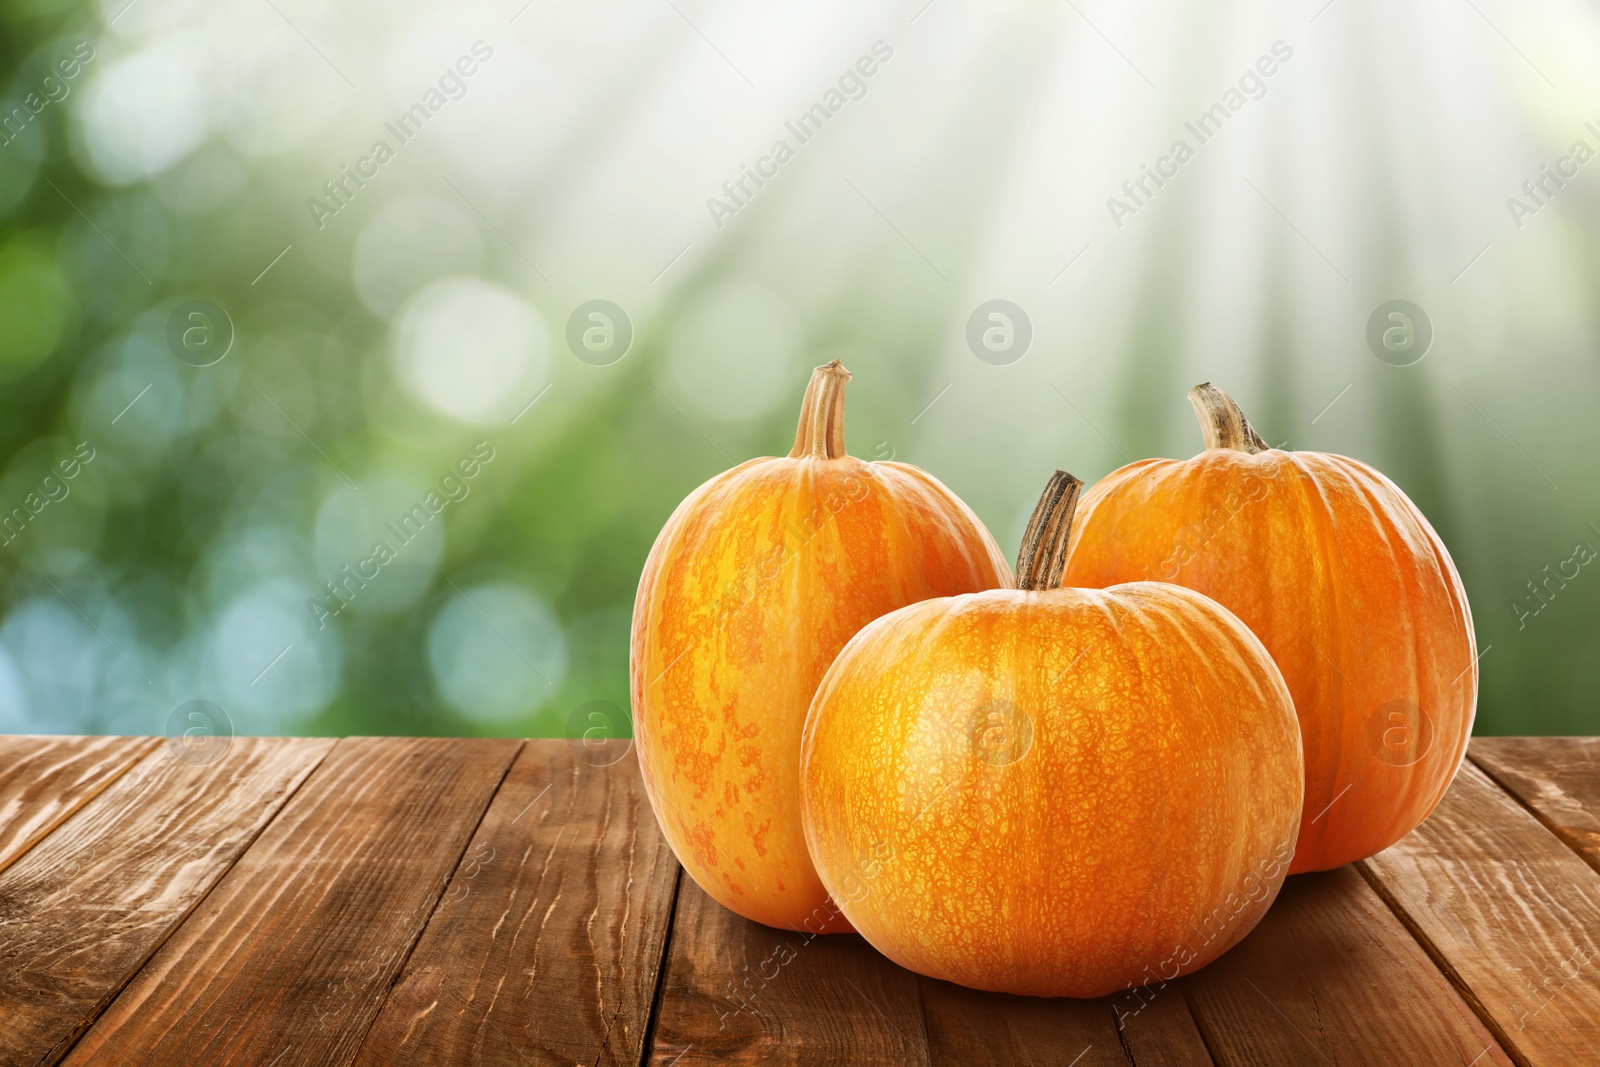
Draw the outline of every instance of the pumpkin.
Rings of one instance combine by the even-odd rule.
[[[653,545],[640,578],[633,619],[630,668],[634,728],[643,779],[660,827],[684,868],[711,897],[746,918],[777,927],[820,933],[847,930],[812,867],[800,825],[799,748],[806,711],[824,670],[856,630],[885,612],[924,599],[1011,585],[1008,564],[975,514],[935,478],[907,463],[858,461],[844,451],[843,408],[848,371],[837,360],[815,370],[805,395],[794,445],[787,457],[754,459],[708,480],[678,506]]]
[[[1289,685],[1300,721],[1306,768],[1305,808],[1291,872],[1327,869],[1371,855],[1396,842],[1426,818],[1444,794],[1463,758],[1474,716],[1477,685],[1475,642],[1467,598],[1446,547],[1421,513],[1394,483],[1358,460],[1332,454],[1268,448],[1228,394],[1204,382],[1188,394],[1201,423],[1207,449],[1191,460],[1150,459],[1124,466],[1089,490],[1069,551],[1067,580],[1096,588],[1142,578],[1175,582],[1215,598],[1246,623],[1270,651]]]
[[[1303,774],[1296,720],[1285,683],[1260,642],[1225,608],[1190,590],[1164,583],[1133,583],[1102,590],[1058,588],[1079,481],[1057,471],[1029,522],[1016,570],[1018,587],[931,600],[885,615],[853,637],[823,677],[809,713],[801,755],[805,837],[821,880],[855,929],[889,958],[918,973],[987,990],[1039,996],[1093,997],[1176,977],[1202,967],[1244,936],[1264,914],[1282,883],[1298,828]]]

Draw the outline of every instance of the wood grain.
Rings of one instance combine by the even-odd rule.
[[[0,872],[4,870],[34,844],[97,795],[159,742],[155,738],[105,737],[0,736]]]
[[[931,1061],[934,1067],[1001,1067],[1008,1064],[1035,1067],[1128,1067],[1109,1005],[1105,1000],[1042,999],[978,991],[923,977],[921,990]]]
[[[1550,737],[1546,738],[1474,738],[1468,754],[1476,764],[1533,811],[1538,818],[1594,866],[1600,869],[1600,737]]]
[[[1468,761],[1436,811],[1421,827],[1394,846],[1362,863],[1369,878],[1489,1018],[1504,1046],[1522,1063],[1556,1066],[1595,1062],[1600,1035],[1600,876],[1473,764]]]
[[[1291,876],[1267,916],[1240,944],[1212,964],[1181,982],[1184,993],[1219,1059],[1228,1064],[1343,1064],[1510,1065],[1510,1061],[1473,1011],[1378,896],[1352,867]]]
[[[1131,1062],[1139,1067],[1204,1067],[1214,1062],[1197,1027],[1188,1004],[1181,995],[1152,998],[1139,1007],[1128,1008],[1124,996],[1110,998],[1113,1015],[1117,1021],[1123,1046]]]
[[[140,762],[0,875],[0,1002],[5,1025],[0,1027],[0,1065],[54,1063],[223,874],[332,745],[328,741],[236,739],[223,759],[200,766],[174,758],[165,747],[149,750]],[[71,776],[58,779],[65,786],[79,779]]]
[[[366,1038],[356,1062],[364,1067],[471,1063],[488,1067],[553,1063],[636,1067],[641,1062],[645,1029],[654,996],[679,866],[658,830],[632,755],[608,767],[593,764],[582,741],[528,741],[491,805],[399,980]]]
[[[770,928],[745,920],[717,904],[686,875],[681,884],[650,1062],[658,1067],[697,1067],[701,1065],[762,1065],[927,1064],[929,1052],[920,1009],[917,977],[887,961],[856,934],[810,935]]]
[[[1438,811],[1404,841],[1359,865],[1291,878],[1264,922],[1235,949],[1199,973],[1167,986],[1097,1001],[1039,1000],[975,992],[906,973],[854,935],[809,936],[755,925],[718,906],[681,873],[656,828],[633,761],[593,767],[581,742],[398,739],[236,740],[224,760],[206,767],[178,761],[158,739],[0,738],[0,1064],[406,1067],[441,1064],[695,1067],[704,1064],[1134,1067],[1279,1064],[1560,1065],[1600,1060],[1600,739],[1480,739]]]
[[[340,741],[291,801],[73,1049],[67,1064],[296,1066],[348,1064],[457,864],[486,807],[521,745],[516,740],[360,738]]]

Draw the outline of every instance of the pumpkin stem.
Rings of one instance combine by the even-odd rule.
[[[1067,558],[1067,549],[1071,526],[1083,483],[1069,473],[1057,469],[1051,477],[1028,522],[1019,552],[1016,570],[1017,588],[1024,590],[1045,590],[1059,588],[1063,576]]]
[[[852,376],[838,359],[814,369],[804,397],[794,445],[789,455],[793,458],[810,457],[832,459],[842,458],[846,456],[843,423],[845,386]]]
[[[1242,410],[1232,397],[1208,382],[1194,386],[1187,395],[1196,413],[1208,449],[1221,448],[1242,451],[1252,454],[1268,451],[1269,447],[1249,424]]]

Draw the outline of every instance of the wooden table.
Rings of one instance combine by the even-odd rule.
[[[1291,878],[1267,918],[1242,944],[1200,974],[1099,1001],[1041,1000],[976,993],[902,971],[853,935],[812,939],[751,924],[714,905],[681,871],[657,830],[624,741],[597,750],[569,741],[406,739],[238,739],[200,755],[158,738],[0,738],[0,1064],[378,1065],[1030,1064],[1072,1067],[1219,1064],[1600,1064],[1600,739],[1478,739],[1450,794],[1426,825],[1380,856],[1336,871]]]

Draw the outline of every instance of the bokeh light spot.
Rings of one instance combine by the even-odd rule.
[[[402,379],[418,398],[439,412],[463,421],[482,422],[509,415],[526,402],[526,385],[546,374],[549,360],[549,334],[539,311],[505,288],[472,277],[453,277],[434,282],[415,295],[406,305],[395,326],[394,357]]]
[[[434,197],[407,196],[383,204],[364,225],[353,252],[353,280],[364,304],[382,318],[392,317],[413,292],[430,282],[446,276],[471,274],[483,264],[483,242],[476,226],[461,208]]]
[[[497,582],[453,591],[433,621],[428,638],[430,664],[439,693],[461,714],[478,723],[495,723],[536,710],[556,695],[565,674],[567,658],[564,634],[557,618],[545,602],[520,584]]]
[[[172,42],[154,45],[127,58],[109,63],[87,87],[79,115],[90,164],[104,179],[113,184],[130,184],[163,172],[195,148],[207,131],[207,121],[196,64],[186,49]]]

